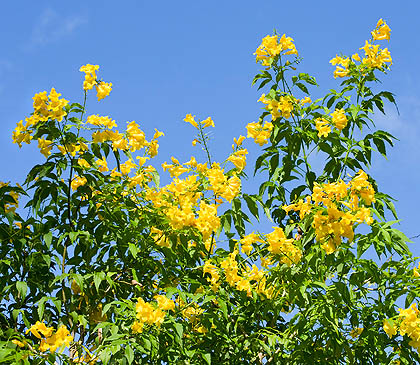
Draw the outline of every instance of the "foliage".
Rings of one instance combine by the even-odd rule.
[[[292,37],[265,36],[255,55],[265,68],[253,79],[258,88],[269,88],[258,100],[265,106],[258,122],[247,124],[247,136],[263,148],[253,171],[266,177],[255,194],[241,192],[247,153],[244,135],[234,139],[233,151],[223,163],[212,162],[206,130],[215,124],[210,117],[201,121],[189,113],[185,119],[198,133],[192,144],[201,144],[207,160],[181,163],[174,157],[161,166],[173,179],[162,187],[157,169],[147,162],[158,154],[158,129],[149,142],[137,122],[128,123],[123,133],[112,118],[86,114],[87,94],[96,87],[98,102],[109,95],[113,85],[97,78],[99,66],[85,65],[79,70],[85,73],[83,104],[70,103],[54,90],[34,95],[34,112],[17,126],[12,139],[20,146],[35,139],[46,161],[33,167],[22,187],[4,183],[0,188],[0,363],[95,363],[126,364],[149,363],[192,364],[283,363],[373,364],[398,362],[409,365],[419,360],[420,319],[414,301],[418,294],[418,274],[404,234],[391,226],[398,220],[391,197],[380,191],[379,184],[367,174],[374,152],[386,155],[395,138],[386,131],[377,130],[371,117],[376,109],[384,113],[384,100],[396,104],[392,92],[375,92],[373,87],[392,62],[388,49],[381,49],[377,41],[389,39],[390,29],[381,19],[363,49],[365,56],[337,56],[330,62],[337,67],[333,75],[343,79],[338,90],[330,90],[323,98],[311,101],[309,89],[318,85],[314,77],[295,71],[300,61]],[[270,233],[251,231],[255,222],[264,219],[263,213],[276,225]],[[26,200],[25,208],[17,209],[18,201]],[[398,311],[404,300],[406,309]],[[376,252],[378,260],[370,258]]]

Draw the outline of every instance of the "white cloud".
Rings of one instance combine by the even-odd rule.
[[[63,16],[59,14],[51,8],[47,8],[40,16],[38,20],[33,27],[29,42],[23,47],[27,50],[31,50],[37,47],[47,45],[47,44],[56,42],[72,34],[76,29],[87,22],[87,17],[83,15],[71,15]]]

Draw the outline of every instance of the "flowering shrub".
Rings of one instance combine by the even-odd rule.
[[[98,102],[110,95],[113,85],[98,78],[99,65],[82,65],[84,98],[83,104],[66,101],[54,89],[34,95],[32,114],[18,123],[12,137],[18,147],[35,140],[46,161],[32,168],[23,186],[0,183],[0,307],[0,362],[29,364],[54,363],[113,363],[224,364],[253,363],[269,364],[338,363],[413,363],[418,361],[420,322],[414,301],[418,294],[418,274],[404,234],[393,228],[386,216],[396,213],[391,199],[368,173],[374,151],[386,155],[386,144],[393,145],[394,136],[375,128],[370,115],[377,109],[384,112],[384,99],[396,103],[391,92],[374,93],[370,87],[381,72],[388,71],[392,62],[388,48],[381,49],[379,42],[390,39],[390,27],[381,19],[363,48],[365,55],[337,56],[329,62],[337,67],[332,76],[342,78],[340,91],[331,90],[323,98],[312,101],[308,87],[318,86],[314,77],[295,71],[300,60],[293,38],[268,34],[254,53],[264,69],[253,79],[259,88],[270,88],[258,99],[263,105],[262,115],[244,127],[243,134],[233,139],[232,152],[221,162],[212,161],[208,145],[208,128],[217,126],[211,117],[201,120],[188,112],[184,120],[196,133],[192,144],[201,146],[205,154],[181,163],[174,155],[160,166],[153,164],[163,132],[156,130],[153,136],[146,136],[138,122],[117,123],[111,116],[88,115],[87,94],[96,91]],[[246,169],[249,138],[263,148],[254,171],[266,175],[256,194],[241,191]],[[258,232],[254,223],[263,211],[274,226],[269,233]],[[172,178],[168,184],[161,186],[158,169]],[[21,195],[27,196],[27,215],[18,206]],[[317,174],[310,166],[313,160],[325,162]],[[367,258],[366,250],[377,253],[379,261]]]

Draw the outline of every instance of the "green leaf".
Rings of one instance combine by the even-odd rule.
[[[130,344],[127,344],[125,348],[125,353],[128,363],[131,364],[133,362],[134,358],[134,352]]]
[[[305,176],[305,179],[306,183],[310,190],[314,189],[313,188],[313,185],[316,178],[316,176],[314,172],[310,171],[308,171]]]
[[[382,139],[377,138],[373,138],[373,141],[376,146],[377,147],[379,152],[385,157],[386,157],[386,149],[385,144]]]
[[[26,282],[18,281],[16,283],[16,287],[19,294],[19,296],[22,300],[26,298],[27,291],[28,287]]]
[[[206,354],[202,354],[202,358],[206,361],[207,364],[211,365],[211,354],[209,353],[204,353]]]
[[[243,194],[243,197],[246,202],[247,206],[249,210],[257,219],[259,222],[259,216],[258,205],[257,205],[255,197],[247,194]]]
[[[101,154],[99,145],[96,143],[92,143],[91,146],[92,151],[95,156],[99,159],[102,159],[102,155]]]
[[[43,236],[45,244],[46,244],[48,249],[50,248],[52,239],[52,233],[51,231],[47,233]]]
[[[133,257],[134,258],[136,258],[138,253],[140,250],[141,249],[134,244],[133,243],[129,243],[129,250]]]
[[[97,291],[99,292],[99,287],[101,283],[105,277],[105,273],[103,272],[95,272],[94,275],[94,283]]]
[[[177,335],[178,341],[181,345],[182,347],[183,332],[183,328],[182,324],[178,323],[175,322],[174,325]]]
[[[257,90],[259,90],[271,81],[271,79],[264,79],[266,80],[262,81],[260,85],[259,85]]]
[[[79,232],[70,232],[69,235],[69,237],[71,241],[71,243],[74,243],[78,236]]]
[[[309,95],[309,92],[307,88],[304,84],[300,83],[296,83],[295,85],[302,91],[308,95]]]

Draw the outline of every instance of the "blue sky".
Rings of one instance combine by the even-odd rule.
[[[369,172],[378,182],[381,190],[397,199],[396,206],[402,222],[398,227],[410,237],[420,234],[419,214],[416,207],[419,203],[420,108],[418,60],[420,55],[417,14],[420,10],[420,2],[407,1],[400,5],[393,1],[355,1],[344,3],[333,1],[305,1],[295,2],[273,1],[177,1],[125,1],[117,4],[110,1],[64,2],[41,1],[37,2],[7,2],[2,5],[0,24],[3,50],[0,54],[0,152],[1,160],[0,181],[22,182],[31,166],[44,160],[34,143],[21,149],[12,143],[11,134],[17,122],[32,112],[32,95],[53,87],[71,102],[82,101],[82,74],[78,71],[81,65],[88,63],[100,65],[99,76],[113,83],[112,95],[98,103],[93,92],[88,99],[88,114],[110,115],[122,126],[128,121],[136,120],[150,139],[155,128],[166,132],[160,141],[160,162],[174,156],[185,162],[193,155],[200,156],[200,150],[191,146],[195,131],[182,120],[188,112],[202,119],[211,116],[215,122],[211,147],[216,160],[223,160],[230,151],[233,138],[246,133],[246,124],[257,120],[261,107],[256,101],[261,93],[251,86],[252,77],[260,70],[252,54],[265,35],[271,34],[274,28],[281,34],[293,37],[300,55],[304,58],[299,70],[315,76],[321,87],[314,92],[320,96],[339,85],[332,75],[334,68],[327,62],[338,53],[352,54],[362,46],[379,18],[385,19],[392,30],[389,48],[394,62],[391,73],[383,78],[382,88],[396,94],[400,114],[389,104],[386,116],[375,114],[374,119],[378,128],[387,130],[400,139],[390,152],[388,160],[378,156]],[[254,160],[259,149],[249,141],[250,161]],[[415,255],[420,255],[419,237],[410,246]]]

